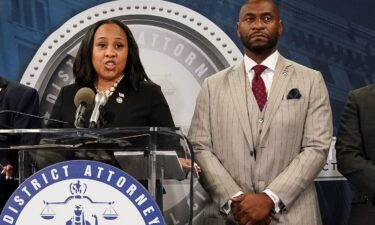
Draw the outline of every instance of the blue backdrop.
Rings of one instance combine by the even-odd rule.
[[[335,134],[340,116],[348,91],[374,82],[375,76],[375,24],[372,19],[375,2],[371,0],[362,0],[357,2],[345,0],[276,0],[280,7],[286,30],[280,41],[279,51],[285,56],[300,63],[318,70],[322,72],[329,90],[334,119]],[[109,1],[101,0],[0,0],[0,74],[9,79],[19,81],[32,58],[45,39],[65,22],[78,13],[88,8]],[[203,1],[191,0],[172,0],[170,1],[187,7],[203,15],[215,23],[242,49],[242,45],[236,35],[235,26],[243,0],[207,0]],[[344,181],[317,182],[324,225],[343,224],[349,212],[350,186]]]

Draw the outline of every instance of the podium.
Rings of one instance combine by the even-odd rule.
[[[69,160],[91,160],[103,162],[118,167],[122,169],[130,175],[139,180],[145,185],[147,182],[147,188],[150,194],[157,202],[162,211],[162,196],[163,192],[162,185],[164,179],[175,179],[180,180],[185,179],[186,174],[183,170],[178,158],[186,158],[190,156],[186,142],[182,133],[179,129],[175,129],[160,127],[131,127],[126,128],[79,129],[0,129],[0,158],[2,165],[11,155],[18,154],[18,177],[20,184],[31,175],[41,169],[56,163]]]

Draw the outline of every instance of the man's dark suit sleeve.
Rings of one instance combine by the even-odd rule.
[[[359,106],[360,99],[357,99],[355,93],[351,92],[348,97],[348,99],[341,117],[341,121],[337,136],[336,151],[339,171],[357,188],[369,197],[373,198],[375,194],[375,165],[373,161],[369,160],[367,156],[366,156],[361,125],[363,121],[361,123],[361,109]],[[367,121],[366,123],[370,126],[373,121]],[[370,151],[375,151],[375,149],[371,149]],[[375,113],[369,111],[367,113]]]
[[[5,188],[5,174],[0,174],[0,211],[3,208],[7,201],[9,197],[6,194],[3,189]]]
[[[25,113],[39,116],[39,98],[38,93],[35,89],[29,88],[25,88],[21,96],[18,94],[13,96],[18,98],[17,99],[13,99],[16,103],[15,111],[21,112]],[[13,127],[16,128],[41,128],[41,123],[40,119],[17,114],[14,118],[13,123]]]

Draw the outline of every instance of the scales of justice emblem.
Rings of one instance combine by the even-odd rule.
[[[96,201],[86,195],[86,193],[88,186],[84,183],[79,180],[69,184],[70,195],[63,201],[58,201],[54,202],[50,201],[42,201],[45,205],[40,215],[42,219],[48,220],[52,220],[55,218],[56,214],[53,208],[58,207],[67,207],[68,203],[74,200],[74,203],[70,209],[73,215],[66,221],[65,225],[99,225],[98,218],[97,214],[89,214],[89,212],[85,211],[85,205],[90,204],[94,205],[98,204],[107,206],[102,215],[103,219],[108,220],[116,220],[119,215],[114,208],[114,201]]]
[[[130,224],[134,225],[153,224],[158,224],[162,225],[166,224],[162,214],[156,203],[152,197],[142,185],[135,179],[122,170],[111,165],[95,161],[87,160],[73,160],[57,163],[42,169],[35,173],[22,183],[12,195],[3,209],[0,215],[0,225],[28,225],[32,224],[45,225],[117,225]]]

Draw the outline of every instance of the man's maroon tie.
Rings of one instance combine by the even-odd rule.
[[[266,103],[267,99],[267,94],[265,84],[261,76],[262,72],[268,67],[261,65],[257,65],[252,68],[254,71],[254,77],[252,81],[252,90],[255,97],[257,101],[260,111],[262,111]]]

